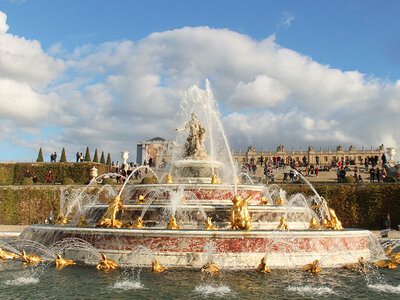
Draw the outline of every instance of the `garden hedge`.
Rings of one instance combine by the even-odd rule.
[[[92,166],[96,166],[99,175],[103,174],[108,172],[109,168],[106,164],[102,164],[89,162],[71,163],[62,163],[59,162],[55,163],[0,163],[0,185],[18,185],[22,184],[26,170],[30,170],[31,175],[37,177],[39,183],[45,183],[46,175],[50,169],[53,174],[53,181],[56,183],[62,183],[66,178],[70,178],[77,184],[87,184],[90,180],[89,170]]]

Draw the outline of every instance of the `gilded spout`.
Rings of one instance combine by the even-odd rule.
[[[205,224],[206,230],[215,230],[219,229],[212,223],[212,218],[210,217],[208,217]]]
[[[156,258],[154,258],[152,262],[152,272],[159,273],[161,273],[167,270],[169,268],[161,266],[158,262]]]
[[[279,230],[289,230],[288,224],[287,223],[284,217],[281,217],[280,222],[277,228]]]
[[[179,225],[178,225],[175,217],[172,217],[169,222],[168,227],[167,225],[167,229],[178,230],[180,229]]]

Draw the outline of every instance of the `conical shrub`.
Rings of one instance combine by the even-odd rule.
[[[42,148],[40,148],[37,159],[36,163],[37,162],[44,162],[43,153],[42,152]]]
[[[104,152],[102,152],[101,156],[100,163],[105,164],[105,159]]]
[[[86,150],[85,157],[84,161],[89,162],[91,162],[91,159],[89,147],[87,147]]]
[[[111,157],[110,153],[108,153],[107,160],[106,164],[110,166],[111,166]]]
[[[98,156],[98,152],[96,147],[95,152],[95,154],[93,160],[93,162],[98,163],[99,161]]]
[[[65,148],[63,148],[62,150],[61,159],[60,157],[60,162],[67,162],[66,153]]]

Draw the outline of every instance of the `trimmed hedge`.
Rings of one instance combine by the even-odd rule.
[[[50,169],[53,174],[53,179],[55,183],[59,183],[63,182],[65,178],[71,178],[76,184],[87,184],[90,180],[89,169],[94,165],[98,170],[99,175],[103,174],[108,172],[109,168],[108,166],[104,164],[79,162],[81,163],[0,163],[0,185],[19,185],[23,182],[25,172],[29,169],[32,175],[37,177],[39,183],[45,183],[46,175]]]
[[[400,184],[369,184],[365,185],[349,184],[316,184],[315,187],[319,194],[327,200],[329,206],[335,210],[344,227],[351,228],[356,228],[379,229],[383,215],[388,212],[391,214],[393,228],[397,228],[400,223]],[[82,190],[85,187],[48,185],[46,186],[14,186],[0,187],[0,224],[30,224],[43,222],[51,208],[55,216],[58,215],[61,197],[61,193],[72,192],[78,189]],[[289,196],[298,192],[308,195],[312,195],[311,189],[306,185],[299,184],[293,185],[283,185]],[[88,190],[89,193],[95,195],[101,187],[93,187]],[[122,187],[119,184],[112,187],[117,191]],[[104,196],[100,196],[100,202],[105,202]]]
[[[335,210],[344,227],[375,229],[380,229],[382,219],[385,213],[390,213],[393,228],[397,229],[397,225],[400,224],[400,184],[315,184],[314,187],[320,195],[325,198],[329,206]],[[300,192],[310,196],[313,193],[307,185],[285,185],[283,188],[287,191],[289,195]]]

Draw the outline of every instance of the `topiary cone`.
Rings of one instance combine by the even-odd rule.
[[[60,157],[60,162],[67,162],[65,148],[63,148],[62,150],[61,159]]]
[[[87,147],[86,150],[85,157],[84,161],[89,162],[91,162],[91,159],[89,147]]]
[[[93,162],[98,163],[99,162],[98,157],[98,152],[96,147],[95,152],[95,153],[94,157]]]
[[[111,166],[111,157],[110,153],[108,153],[107,160],[106,164],[110,166]]]
[[[40,148],[37,159],[36,163],[37,162],[44,162],[43,153],[42,152],[42,148]]]
[[[104,152],[102,152],[101,156],[100,163],[105,164],[105,159]]]

